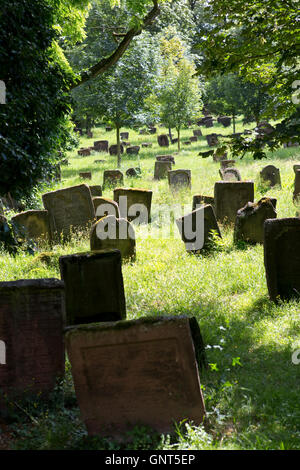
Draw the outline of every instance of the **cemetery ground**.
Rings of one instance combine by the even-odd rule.
[[[88,436],[80,417],[72,382],[70,364],[66,362],[66,377],[62,386],[65,395],[63,403],[58,388],[51,403],[46,405],[38,402],[19,403],[11,423],[0,424],[0,448],[5,449],[178,449],[186,450],[205,449],[298,449],[300,440],[300,410],[299,399],[300,365],[292,364],[292,353],[300,347],[300,316],[299,301],[272,303],[268,296],[263,258],[263,245],[233,244],[233,226],[221,227],[222,239],[216,240],[212,251],[196,255],[187,253],[183,242],[177,237],[171,239],[151,238],[146,226],[136,227],[136,262],[123,262],[123,271],[128,319],[160,315],[187,315],[196,317],[206,346],[208,368],[201,371],[200,378],[207,414],[204,425],[199,427],[186,422],[176,424],[173,435],[160,436],[145,428],[135,428],[123,444],[111,440]],[[214,128],[202,129],[204,135],[190,145],[182,145],[181,153],[177,154],[177,143],[167,148],[157,146],[157,135],[141,135],[128,128],[131,145],[139,145],[143,142],[153,142],[152,148],[141,148],[138,156],[123,154],[121,170],[124,174],[124,187],[150,188],[153,192],[153,204],[189,204],[192,210],[192,196],[197,193],[213,197],[214,183],[220,180],[219,171],[221,163],[199,157],[198,152],[208,150],[205,135],[211,133],[230,134],[232,130],[215,123]],[[236,167],[240,170],[243,180],[253,180],[255,184],[255,202],[263,196],[277,197],[277,217],[295,217],[296,209],[292,202],[294,177],[293,164],[300,162],[299,147],[276,150],[268,160],[255,161],[247,154],[242,160],[236,159]],[[0,271],[1,281],[36,278],[60,278],[58,259],[61,255],[89,251],[89,232],[76,235],[68,244],[44,249],[34,255],[21,252],[15,257],[2,253],[0,259]],[[78,156],[75,148],[69,155],[69,166],[62,166],[62,180],[44,188],[44,192],[82,183],[102,185],[104,170],[116,168],[116,156],[94,152],[88,157]],[[167,179],[153,180],[155,155],[172,154],[175,159],[175,168],[191,169],[192,191],[181,192],[176,197],[170,193]],[[270,162],[280,169],[282,188],[267,188],[260,185],[259,171]],[[115,131],[106,132],[104,126],[93,129],[93,138],[81,137],[79,147],[91,146],[95,140],[109,140],[110,144],[115,143]],[[141,175],[138,179],[125,176],[128,167],[141,167]],[[79,172],[92,171],[92,180],[81,180]],[[182,141],[193,135],[192,127],[182,131]],[[155,210],[151,212],[154,229],[160,232]],[[35,208],[42,207],[40,191],[35,198]],[[113,189],[104,189],[103,196],[113,198]],[[237,132],[241,132],[243,127],[239,119]],[[166,129],[158,128],[158,134],[166,133]],[[98,158],[106,162],[94,163]]]

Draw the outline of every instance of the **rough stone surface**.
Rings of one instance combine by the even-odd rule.
[[[129,221],[133,221],[138,215],[140,223],[149,223],[151,220],[151,215],[152,191],[150,190],[134,188],[115,188],[114,191],[114,200],[118,203],[121,217],[126,219]],[[135,205],[139,205],[135,207]]]
[[[123,173],[119,170],[105,170],[103,174],[103,188],[108,187],[115,187],[121,185],[123,185],[124,181],[124,177]]]
[[[117,144],[114,144],[109,147],[109,154],[112,155],[117,155],[118,153]],[[122,144],[121,142],[120,147],[120,154],[123,154],[124,152],[123,142]]]
[[[185,169],[178,169],[176,170],[172,170],[168,172],[168,178],[169,186],[171,190],[179,190],[185,188],[191,189],[191,170]]]
[[[83,156],[90,156],[91,154],[91,150],[88,148],[84,148],[77,151],[78,155]]]
[[[264,227],[265,232],[264,239],[264,261],[266,273],[266,277],[270,300],[277,301],[279,297],[284,300],[289,300],[294,297],[299,300],[300,292],[300,218],[284,218],[282,219],[274,219],[266,220]]]
[[[231,118],[226,116],[222,116],[218,118],[218,122],[222,124],[225,127],[229,127],[231,124]]]
[[[169,139],[167,135],[160,135],[156,137],[158,138],[157,139],[159,146],[164,147],[168,147],[169,145]]]
[[[242,181],[241,175],[238,169],[227,167],[229,168],[221,169],[219,171],[220,175],[223,180],[226,181]]]
[[[121,265],[121,254],[119,250],[113,249],[93,252],[73,254],[60,257],[59,261],[61,276],[65,284],[66,321],[68,325],[106,321],[115,321],[120,320],[126,317],[126,307],[123,280]]]
[[[156,157],[156,161],[167,161],[173,163],[171,164],[175,164],[175,161],[174,156],[170,155],[157,155]]]
[[[120,138],[123,140],[128,140],[129,138],[129,132],[121,132],[120,134]]]
[[[72,231],[86,229],[86,227],[90,226],[95,216],[94,208],[91,194],[89,186],[85,184],[74,186],[50,192],[43,194],[42,198],[45,209],[49,212],[50,225],[52,236],[57,236],[68,239]]]
[[[93,202],[95,210],[95,215],[97,220],[107,215],[112,215],[118,218],[120,217],[118,204],[114,201],[111,199],[103,197],[93,197]]]
[[[217,134],[208,134],[206,137],[208,146],[212,147],[213,146],[217,146],[218,144],[219,143]]]
[[[127,259],[134,260],[136,256],[136,247],[135,232],[133,227],[128,220],[121,218],[116,218],[115,216],[109,215],[96,222],[92,227],[90,235],[90,247],[91,251],[95,251],[111,249],[115,249],[120,250],[122,259]]]
[[[222,160],[221,162],[220,160],[221,169],[231,168],[235,166],[235,160]]]
[[[170,161],[157,161],[155,162],[154,175],[154,179],[158,180],[163,179],[168,177],[168,171],[172,170],[172,162]]]
[[[214,197],[217,220],[223,223],[235,223],[237,211],[243,207],[249,202],[254,202],[254,182],[252,181],[236,182],[220,181],[215,183],[214,190]]]
[[[150,427],[160,433],[174,432],[174,423],[187,419],[199,426],[203,421],[205,410],[195,352],[203,349],[203,343],[199,327],[195,318],[178,317],[148,317],[124,322],[108,323],[70,328],[66,329],[66,341],[68,356],[70,360],[75,388],[82,418],[90,435],[99,435],[118,438],[138,424]]]
[[[92,197],[101,197],[102,195],[102,189],[101,185],[91,185],[89,186],[91,193]]]
[[[198,207],[196,206],[204,205],[208,204],[214,207],[214,199],[213,197],[201,195],[197,194],[198,195],[194,195],[193,198],[192,211],[196,210]]]
[[[128,146],[126,149],[126,153],[132,155],[136,155],[138,154],[140,150],[140,146]]]
[[[281,188],[281,185],[280,170],[273,165],[267,165],[261,170],[260,174],[261,180],[265,182],[267,184],[272,187],[278,184]]]
[[[63,329],[65,323],[64,286],[59,279],[31,279],[0,283],[0,340],[4,341],[6,350],[6,364],[0,364],[0,385],[2,390],[8,397],[9,401],[27,396],[34,396],[42,394],[45,398],[53,391],[58,379],[63,377],[65,364]],[[0,411],[7,412],[9,405],[0,393]]]
[[[271,199],[267,198],[263,198],[256,203],[248,202],[243,208],[238,210],[235,224],[234,237],[235,242],[240,241],[244,241],[250,243],[263,243],[264,239],[264,220],[276,218],[277,214]]]
[[[51,242],[51,234],[50,227],[49,214],[47,210],[29,210],[13,216],[11,220],[15,233],[18,238],[30,239],[39,242],[37,241]]]
[[[296,171],[295,172],[294,188],[293,197],[294,202],[298,204],[300,201],[300,169]]]
[[[108,153],[109,143],[107,140],[101,140],[99,141],[95,141],[94,144],[94,149],[99,152],[104,152]]]
[[[197,137],[201,137],[202,136],[202,132],[201,129],[197,129],[193,130],[193,135]]]
[[[91,180],[92,178],[92,173],[90,172],[80,172],[79,175],[79,177],[83,179],[87,179]]]

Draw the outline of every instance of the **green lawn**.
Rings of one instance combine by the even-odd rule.
[[[206,346],[209,368],[200,374],[207,414],[204,427],[195,427],[191,424],[180,423],[172,436],[157,436],[145,429],[137,429],[132,436],[132,441],[124,446],[129,449],[298,449],[300,440],[300,407],[299,403],[300,365],[294,365],[291,360],[292,352],[300,346],[300,316],[299,301],[275,305],[268,300],[262,246],[245,246],[237,248],[233,244],[233,227],[221,228],[223,239],[210,254],[195,256],[186,253],[184,245],[177,236],[170,239],[152,238],[146,227],[137,228],[137,258],[135,264],[124,263],[123,267],[128,319],[151,315],[188,315],[197,317]],[[182,203],[192,205],[192,195],[198,193],[213,197],[214,183],[219,180],[219,163],[198,156],[199,151],[208,149],[205,138],[182,149],[178,156],[175,143],[168,150],[158,147],[156,135],[142,136],[129,129],[129,141],[134,145],[149,141],[154,143],[151,149],[141,148],[139,157],[124,154],[121,169],[125,172],[128,167],[140,165],[142,174],[140,179],[125,178],[124,186],[153,189],[153,217],[154,233],[158,233],[156,205]],[[117,449],[120,445],[107,440],[88,438],[84,426],[80,420],[70,377],[70,367],[68,363],[65,385],[66,407],[59,401],[46,408],[40,404],[29,403],[17,413],[17,421],[4,430],[9,448],[36,449]],[[249,155],[235,163],[244,180],[255,180],[255,201],[263,195],[277,197],[277,217],[295,217],[296,209],[292,202],[293,183],[294,179],[293,164],[300,161],[300,148],[280,149],[269,156],[269,161],[253,161]],[[88,233],[65,246],[55,246],[49,256],[19,254],[14,258],[3,254],[0,258],[0,277],[5,281],[24,278],[59,277],[58,258],[63,254],[83,251],[89,249]],[[103,170],[116,168],[116,157],[95,153],[89,157],[79,157],[74,149],[69,156],[70,166],[62,166],[62,182],[45,190],[80,184],[79,171],[92,171],[92,184],[102,184]],[[173,154],[176,162],[175,168],[192,169],[192,192],[179,195],[177,200],[170,194],[166,180],[153,181],[155,154]],[[271,161],[281,170],[282,189],[274,189],[264,192],[259,183],[259,170]],[[115,135],[101,127],[94,129],[94,139],[81,138],[80,146],[92,146],[94,140],[106,139],[115,144]],[[213,129],[204,129],[204,134],[215,132],[227,134],[233,130],[216,125]],[[192,135],[192,128],[182,131],[183,140]],[[94,159],[106,158],[104,164],[95,164]],[[41,204],[41,192],[36,197],[36,208]],[[112,197],[112,190],[105,190],[103,196]],[[243,129],[239,120],[237,132]],[[166,129],[159,129],[158,133],[165,133]]]

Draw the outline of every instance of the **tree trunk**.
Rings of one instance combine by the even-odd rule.
[[[235,135],[236,131],[236,123],[235,116],[233,113],[232,117],[233,123],[233,132]]]
[[[169,134],[170,142],[172,142],[172,134],[170,126],[168,130]]]
[[[120,128],[118,125],[116,128],[117,146],[117,168],[120,168],[121,166],[121,154],[120,137]]]
[[[177,129],[177,133],[178,143],[178,153],[180,150],[180,129]]]

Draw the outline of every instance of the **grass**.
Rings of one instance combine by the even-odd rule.
[[[125,186],[153,189],[153,232],[149,233],[146,227],[137,228],[137,258],[135,263],[124,263],[123,268],[128,320],[150,315],[189,315],[197,318],[205,342],[209,368],[200,374],[207,415],[204,426],[197,427],[190,423],[178,423],[172,435],[159,436],[149,429],[135,428],[123,444],[104,439],[88,437],[77,408],[68,361],[65,381],[62,386],[65,391],[65,406],[56,397],[49,406],[39,403],[26,404],[25,412],[19,411],[15,422],[3,427],[0,433],[0,448],[27,449],[164,449],[172,450],[221,449],[298,449],[300,440],[300,408],[298,395],[300,376],[300,367],[291,362],[291,354],[300,344],[300,316],[299,301],[284,302],[274,305],[268,298],[263,259],[263,246],[238,246],[233,245],[233,227],[221,227],[223,239],[210,254],[194,256],[187,253],[181,240],[175,236],[169,239],[159,238],[158,205],[180,203],[192,208],[192,194],[213,195],[214,182],[219,180],[219,164],[198,156],[199,151],[208,149],[205,137],[181,150],[176,156],[176,144],[166,150],[157,146],[156,135],[142,136],[129,129],[131,143],[135,145],[147,141],[153,142],[152,149],[141,148],[139,157],[123,155],[122,170],[139,165],[142,171],[141,178],[125,178]],[[295,217],[296,207],[291,203],[294,179],[293,164],[300,161],[299,148],[287,148],[268,154],[269,161],[253,161],[249,155],[236,162],[244,180],[255,180],[255,201],[264,195],[276,197],[278,217]],[[19,253],[15,258],[4,254],[0,258],[0,280],[11,280],[25,278],[59,277],[58,259],[60,255],[89,250],[88,233],[63,246],[55,245],[49,255]],[[82,183],[78,171],[92,171],[93,179],[89,184],[102,184],[103,170],[116,168],[116,157],[96,154],[89,157],[79,157],[74,149],[69,156],[70,166],[62,166],[62,181],[43,190],[56,189]],[[173,153],[177,168],[190,168],[192,173],[192,191],[179,194],[176,199],[170,194],[166,180],[153,181],[155,154]],[[268,190],[260,185],[258,173],[269,162],[280,168],[282,187]],[[81,138],[80,146],[90,146],[94,140],[106,139],[115,144],[115,135],[101,127],[94,129],[94,139]],[[218,125],[213,129],[204,129],[204,134],[215,132],[226,134],[233,132]],[[41,207],[41,191],[36,194],[35,207]],[[192,129],[184,129],[182,140],[192,135]],[[105,164],[95,164],[94,159],[105,158]],[[112,198],[112,190],[104,190],[104,196]],[[243,130],[240,121],[236,132]]]

